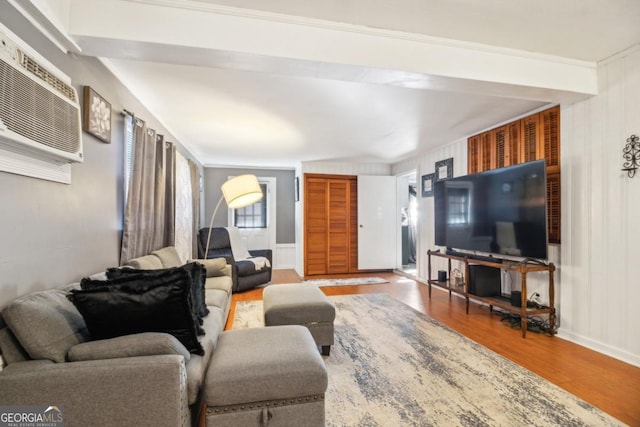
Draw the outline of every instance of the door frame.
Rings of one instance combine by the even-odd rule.
[[[269,242],[268,248],[250,248],[248,244],[247,249],[271,249],[275,254],[277,233],[277,179],[274,177],[257,177],[259,183],[267,185],[267,194],[263,195],[267,200],[267,231]],[[233,220],[234,218],[234,209],[228,208],[227,222],[229,227],[234,226]],[[229,180],[235,176],[229,176]],[[243,236],[246,244],[246,236]],[[239,229],[242,230],[251,230],[249,229]]]
[[[400,186],[404,184],[400,180],[406,180],[407,185],[411,180],[415,181],[417,194],[416,197],[419,201],[420,193],[420,188],[418,188],[418,173],[417,169],[414,169],[395,176],[398,182],[397,186],[398,190],[397,197],[397,210],[398,214],[397,225],[398,234],[397,255],[397,270],[402,271],[403,266],[402,263],[402,219],[401,210],[403,206],[403,198],[401,191],[408,191],[408,188],[401,190]],[[420,234],[420,222],[416,217],[416,245],[417,247]],[[416,246],[416,276],[417,278],[418,266],[420,262],[420,258],[418,249]]]

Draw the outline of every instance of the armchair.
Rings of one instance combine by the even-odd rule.
[[[251,289],[263,284],[270,282],[272,271],[272,253],[271,249],[253,250],[248,251],[251,257],[263,257],[268,260],[268,264],[260,267],[250,260],[236,260],[234,257],[228,230],[222,227],[215,227],[211,229],[211,237],[207,258],[217,258],[224,257],[232,270],[233,292],[239,292]],[[209,234],[209,228],[203,228],[199,231],[198,246],[199,258],[204,259],[207,245],[207,238]]]

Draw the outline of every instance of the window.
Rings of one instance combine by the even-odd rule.
[[[239,228],[267,228],[267,203],[268,197],[266,197],[267,193],[267,184],[261,182],[260,186],[262,191],[265,196],[259,201],[252,205],[242,208],[234,210],[234,225]]]
[[[127,114],[125,117],[125,136],[124,141],[125,145],[124,152],[124,205],[126,206],[131,175],[133,164],[133,154],[134,132],[134,124],[135,120],[132,115]]]

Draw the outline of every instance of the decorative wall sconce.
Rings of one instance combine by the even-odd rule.
[[[632,178],[636,175],[636,171],[640,166],[640,139],[637,135],[632,135],[626,139],[627,143],[623,150],[623,157],[625,161],[623,164],[623,171],[626,171],[629,177]]]

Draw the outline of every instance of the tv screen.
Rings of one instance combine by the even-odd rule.
[[[526,258],[547,259],[546,178],[545,160],[540,160],[517,165],[454,178],[436,182],[434,186],[435,218],[435,244],[449,248]]]

